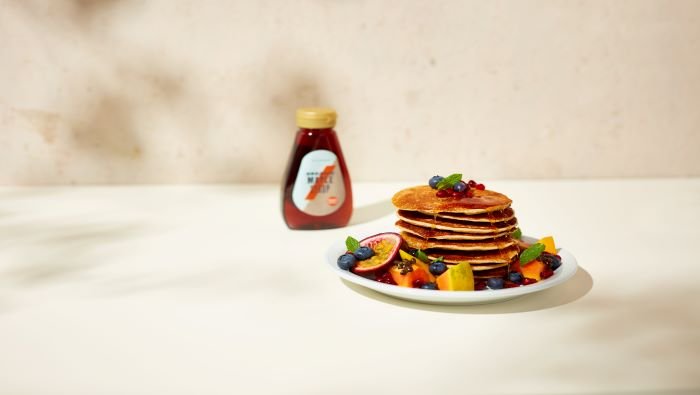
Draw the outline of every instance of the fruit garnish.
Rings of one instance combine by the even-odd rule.
[[[370,248],[366,246],[361,246],[354,251],[353,254],[358,260],[363,261],[368,259],[374,255],[374,251]]]
[[[415,257],[425,263],[430,263],[430,260],[428,256],[421,250],[419,249],[415,251]]]
[[[358,262],[354,269],[354,273],[368,273],[377,271],[390,265],[398,255],[402,240],[399,234],[395,233],[381,233],[364,239],[359,241],[360,247],[353,253],[357,258],[357,252],[365,247],[369,249],[373,252],[372,256]]]
[[[421,270],[430,273],[429,270],[428,264],[404,251],[400,250],[399,252],[402,262],[411,264],[412,266],[411,271],[417,270]],[[434,282],[434,277],[429,274],[427,281]],[[422,251],[420,252],[425,255]],[[427,254],[425,257],[427,258]]]
[[[401,275],[406,275],[411,272],[413,272],[413,266],[414,262],[410,261],[403,261],[403,260],[394,263],[394,267],[398,270]]]
[[[522,237],[522,232],[520,228],[516,228],[515,231],[512,232],[511,237],[517,240],[520,240]]]
[[[421,279],[417,279],[413,281],[413,288],[421,288],[425,283],[426,282]]]
[[[389,272],[383,272],[381,275],[376,277],[376,281],[383,283],[392,285],[396,285],[396,284],[391,275]]]
[[[467,184],[463,181],[460,180],[460,181],[455,184],[452,189],[453,189],[453,191],[460,193],[466,192],[466,191],[468,188]]]
[[[437,189],[437,187],[438,183],[442,181],[444,178],[444,177],[437,175],[432,177],[431,177],[428,183],[431,188],[433,189]]]
[[[538,260],[534,260],[520,268],[523,276],[527,278],[534,279],[538,281],[542,279],[541,275],[542,271],[546,268],[546,265],[542,262]],[[525,284],[524,279],[522,284]]]
[[[397,286],[413,288],[411,287],[418,287],[423,284],[434,281],[434,277],[429,273],[426,267],[428,265],[413,258],[409,261],[397,261],[390,267],[389,272]]]
[[[553,270],[555,270],[561,266],[561,257],[546,252],[542,254],[542,255],[539,259],[545,263],[547,265]]]
[[[348,252],[353,252],[356,250],[361,246],[359,241],[351,236],[348,236],[345,241],[345,244]]]
[[[541,279],[545,279],[551,277],[554,273],[552,269],[546,266],[545,267],[540,274]]]
[[[357,261],[353,254],[347,253],[342,255],[338,258],[337,263],[338,267],[343,270],[349,270],[355,267],[357,263]]]
[[[436,290],[438,289],[437,284],[433,282],[429,282],[420,286],[421,289]]]
[[[493,289],[502,289],[504,286],[505,281],[501,278],[490,278],[487,280],[487,284],[488,288]]]
[[[467,184],[469,188],[474,189],[481,190],[485,190],[485,185],[481,183],[477,183],[477,182],[473,180],[469,180]]]
[[[444,178],[437,183],[436,188],[437,190],[449,189],[453,188],[457,183],[461,181],[462,177],[462,174],[456,173],[448,176]]]
[[[468,262],[462,262],[451,267],[436,279],[436,282],[439,289],[445,291],[469,291],[474,290],[474,286],[475,286],[472,269]]]
[[[406,261],[410,262],[411,261],[415,261],[416,257],[403,250],[399,250],[399,255],[402,261]]]
[[[536,242],[546,245],[544,251],[549,253],[552,254],[556,254],[557,252],[554,240],[552,236],[549,236],[542,238]]]
[[[540,243],[535,243],[526,249],[521,253],[519,258],[521,266],[526,264],[538,258],[542,253],[545,249],[545,245]]]
[[[510,272],[508,275],[508,280],[513,283],[519,284],[522,283],[523,279],[523,275],[521,273],[517,272]]]
[[[535,279],[531,278],[524,278],[522,284],[523,285],[528,285],[533,284],[539,282]]]
[[[466,182],[462,180],[462,174],[456,173],[444,178],[440,176],[435,176],[429,180],[429,184],[433,189],[437,189],[436,196],[442,198],[448,197],[461,198],[467,197],[470,198],[474,196],[474,190],[485,190],[485,186],[473,180]]]
[[[451,196],[451,194],[449,190],[447,189],[437,190],[436,195],[438,197],[446,197]]]
[[[430,264],[429,269],[430,273],[436,276],[439,276],[443,274],[448,269],[445,263],[443,261],[441,256],[440,258]]]

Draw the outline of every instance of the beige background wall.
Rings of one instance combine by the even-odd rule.
[[[338,128],[354,180],[418,179],[459,170],[475,178],[654,176],[700,176],[700,1],[281,1],[0,0],[0,184],[278,181],[282,175],[294,132],[293,109],[308,104],[336,106],[340,116]]]

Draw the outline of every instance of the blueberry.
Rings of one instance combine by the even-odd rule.
[[[508,280],[514,283],[518,284],[522,283],[523,279],[523,277],[521,273],[517,272],[510,272],[508,276]]]
[[[487,280],[487,284],[488,288],[493,289],[502,289],[504,286],[504,280],[501,278],[490,278]]]
[[[358,259],[359,260],[364,260],[369,259],[372,255],[373,257],[374,253],[372,249],[368,247],[364,246],[362,246],[353,252],[354,257]]]
[[[553,271],[559,268],[561,265],[562,264],[560,259],[555,259],[550,265],[552,271]]]
[[[431,263],[429,267],[429,270],[433,275],[438,276],[445,272],[447,269],[447,267],[445,263],[441,261],[436,261],[432,263]]]
[[[445,178],[437,175],[430,178],[429,183],[428,183],[431,188],[436,189],[437,189],[437,184]]]
[[[423,289],[436,290],[438,289],[436,283],[432,282],[429,282],[424,284],[419,288]]]
[[[550,267],[552,271],[553,271],[560,267],[561,265],[561,259],[556,255],[551,254],[547,253],[543,253],[540,258],[541,261]]]
[[[453,190],[460,193],[465,192],[467,189],[467,185],[465,182],[461,181],[460,181],[454,185]]]
[[[355,258],[352,254],[347,253],[340,256],[337,261],[338,267],[343,270],[349,270],[355,266],[357,262]]]

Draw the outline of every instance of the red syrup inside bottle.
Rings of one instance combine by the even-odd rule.
[[[350,178],[337,135],[334,129],[336,117],[335,110],[323,108],[302,108],[297,111],[297,124],[299,128],[287,167],[285,179],[282,190],[282,215],[289,229],[303,229],[310,230],[336,228],[346,226],[352,214],[352,194]]]

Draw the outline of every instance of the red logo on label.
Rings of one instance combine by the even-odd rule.
[[[336,165],[327,165],[324,169],[310,190],[305,199],[308,200],[314,200],[319,192],[321,188],[325,183],[332,173]]]

